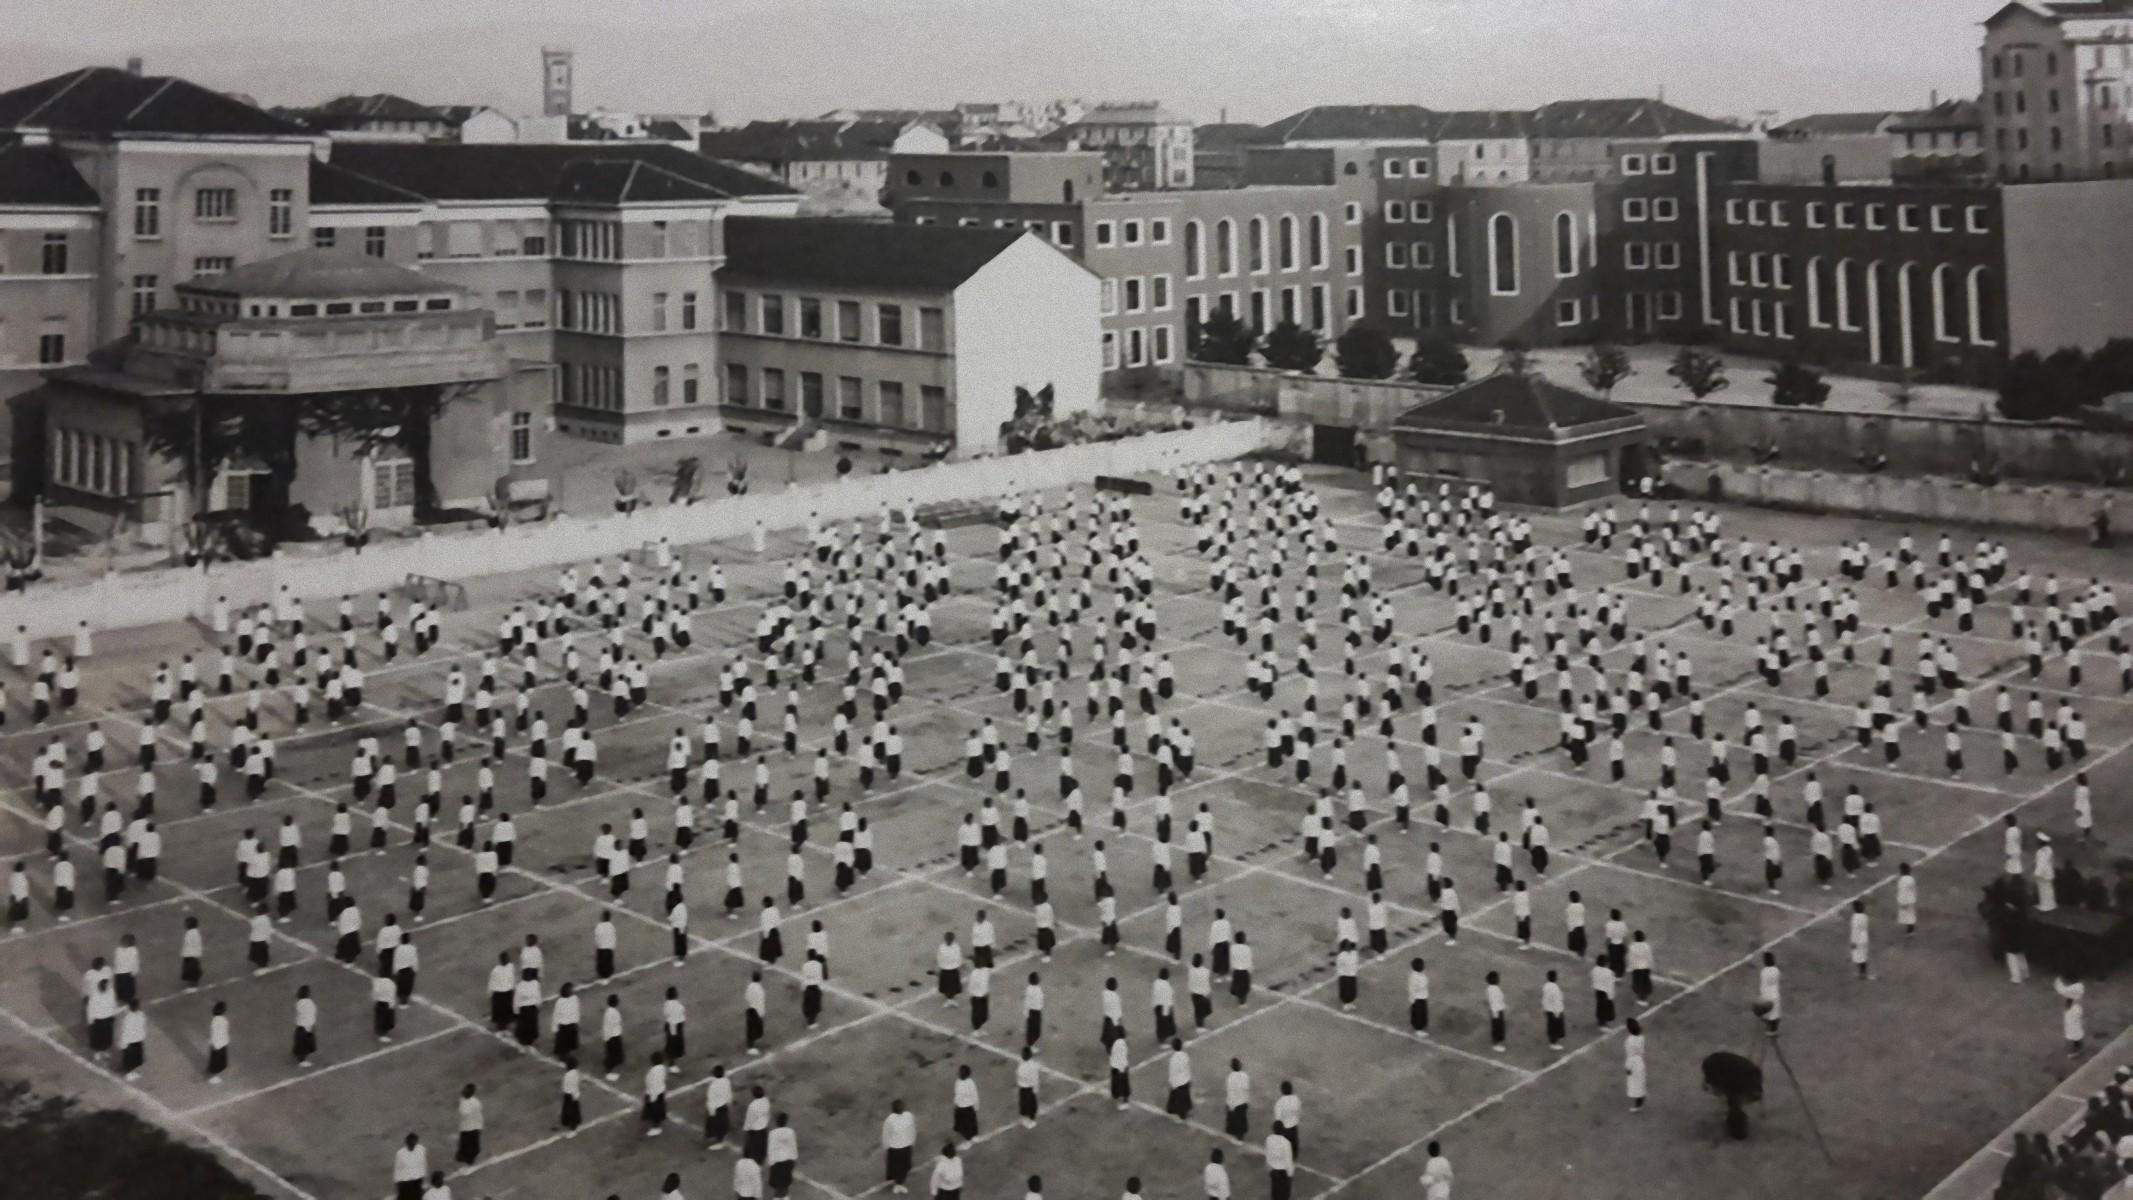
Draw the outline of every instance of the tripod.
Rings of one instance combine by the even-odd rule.
[[[1805,1093],[1783,1050],[1779,1034],[1769,1028],[1767,1024],[1763,1027],[1764,1038],[1758,1047],[1754,1060],[1760,1070],[1766,1055],[1773,1054],[1784,1071],[1801,1106],[1809,1128],[1825,1160],[1834,1168],[1835,1163],[1817,1123]]]

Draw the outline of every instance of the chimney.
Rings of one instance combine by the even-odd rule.
[[[1937,108],[1939,104],[1937,87],[1929,91],[1929,108]]]
[[[138,56],[131,56],[126,61],[125,69],[127,74],[137,77],[143,75],[144,63],[142,57]]]

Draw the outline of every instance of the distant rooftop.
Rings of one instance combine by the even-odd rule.
[[[61,133],[102,137],[129,135],[292,138],[304,136],[306,130],[244,101],[178,78],[136,75],[114,67],[86,67],[0,93],[0,129],[46,129]]]

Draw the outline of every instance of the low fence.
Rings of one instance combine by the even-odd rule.
[[[1974,465],[1985,465],[2003,477],[2043,482],[2098,483],[2115,471],[2133,476],[2133,432],[2094,430],[2069,425],[2011,422],[1988,416],[1968,418],[1929,414],[1781,408],[1771,405],[1709,400],[1692,404],[1626,403],[1640,413],[1655,436],[1694,446],[1693,458],[1748,459],[1774,448],[1782,465],[1808,469],[1853,466],[1862,456],[1888,456],[1887,474],[1968,478]]]
[[[1912,478],[1878,474],[1851,474],[1735,464],[1676,460],[1664,464],[1665,479],[1693,496],[1711,496],[1714,485],[1722,498],[1740,503],[1815,512],[1831,512],[1921,520],[1925,522],[2007,526],[2066,531],[2088,530],[2099,511],[2109,513],[2116,525],[2112,491],[2099,488],[2002,484],[1988,487],[1948,478]]]
[[[1183,403],[1190,408],[1232,412],[1316,424],[1348,426],[1381,433],[1404,411],[1443,394],[1447,388],[1390,380],[1359,380],[1300,374],[1263,368],[1193,362],[1179,368]]]
[[[851,477],[780,491],[650,508],[625,516],[566,518],[496,530],[432,533],[374,544],[363,551],[310,555],[282,551],[262,560],[109,574],[81,584],[38,586],[0,598],[0,630],[24,626],[34,638],[69,634],[82,619],[96,629],[126,628],[205,616],[218,596],[238,605],[266,602],[285,584],[303,600],[376,592],[397,586],[410,574],[458,580],[612,557],[666,537],[679,546],[803,526],[811,513],[825,523],[888,513],[935,502],[979,500],[1091,481],[1096,475],[1133,475],[1244,456],[1274,443],[1274,430],[1263,420],[1240,420],[1019,455],[969,460],[880,475]]]

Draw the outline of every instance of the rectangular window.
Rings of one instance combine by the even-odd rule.
[[[1679,320],[1683,315],[1684,307],[1683,294],[1678,291],[1666,291],[1658,294],[1658,316],[1664,320]]]
[[[670,401],[670,384],[671,374],[669,366],[661,365],[653,368],[652,402],[654,406],[661,407],[669,406]]]
[[[523,255],[531,257],[545,257],[547,253],[546,249],[547,239],[545,233],[528,235],[522,238],[521,245],[521,251]]]
[[[1734,333],[1744,333],[1748,330],[1744,315],[1744,302],[1742,298],[1736,297],[1729,301],[1729,326]]]
[[[1667,241],[1654,244],[1654,254],[1653,265],[1660,269],[1677,269],[1681,264],[1681,247],[1679,242]]]
[[[1149,222],[1149,242],[1154,245],[1169,245],[1171,240],[1169,220],[1165,218],[1152,218]]]
[[[1118,310],[1118,280],[1108,279],[1101,280],[1100,289],[1100,314],[1105,315],[1114,315]]]
[[[800,372],[801,412],[810,417],[819,417],[823,413],[825,401],[825,377],[817,372]]]
[[[951,432],[953,427],[945,388],[939,386],[921,385],[920,389],[921,417],[922,427],[931,432]]]
[[[1423,158],[1415,158],[1409,160],[1410,175],[1415,178],[1426,178],[1432,173],[1430,160]]]
[[[1774,199],[1769,202],[1769,220],[1771,225],[1775,227],[1789,227],[1788,206],[1788,201]]]
[[[893,304],[880,304],[877,311],[877,341],[884,346],[899,347],[905,345],[903,326],[903,314],[901,306]]]
[[[137,239],[150,240],[161,237],[160,220],[160,188],[136,188],[134,195],[133,222],[134,235]]]
[[[1404,269],[1407,265],[1407,247],[1405,243],[1397,242],[1388,242],[1385,246],[1385,263],[1388,268],[1397,269]]]
[[[1840,202],[1835,205],[1835,226],[1840,229],[1851,229],[1855,227],[1855,205],[1848,202]]]
[[[851,421],[860,421],[864,419],[863,402],[863,382],[859,377],[841,376],[838,381],[838,406],[837,413],[840,419]]]
[[[1625,222],[1645,222],[1649,216],[1649,205],[1644,198],[1631,197],[1624,199],[1622,216]]]
[[[680,328],[686,330],[693,330],[697,328],[697,292],[684,292],[681,297],[680,314]]]
[[[768,335],[781,336],[786,332],[784,299],[781,295],[765,293],[760,298],[760,332]]]
[[[1362,252],[1360,247],[1356,246],[1344,247],[1344,265],[1345,273],[1352,275],[1362,274]]]
[[[1626,269],[1641,270],[1650,268],[1650,244],[1643,242],[1624,242],[1625,264]]]
[[[1072,247],[1075,243],[1075,227],[1071,222],[1062,221],[1053,223],[1053,242],[1062,247]]]
[[[1404,223],[1406,219],[1406,205],[1404,201],[1398,200],[1388,200],[1384,206],[1384,218],[1387,223]]]
[[[1350,225],[1361,224],[1362,216],[1361,204],[1354,202],[1344,203],[1343,214],[1344,223]]]
[[[1168,311],[1172,308],[1171,277],[1166,274],[1160,274],[1149,277],[1151,311]]]
[[[860,302],[849,300],[839,300],[836,305],[839,340],[851,343],[859,342],[863,333]]]
[[[1936,204],[1931,207],[1930,214],[1932,232],[1941,233],[1952,232],[1954,228],[1953,213],[1952,205]]]
[[[648,256],[654,258],[663,258],[668,256],[669,238],[669,227],[666,221],[653,221],[650,226],[649,250]]]
[[[1142,241],[1142,222],[1137,219],[1128,219],[1121,222],[1120,227],[1121,241],[1123,245],[1131,246],[1140,245]]]
[[[1364,292],[1362,288],[1356,287],[1346,288],[1345,301],[1345,314],[1350,321],[1358,320],[1364,317]]]
[[[723,315],[722,328],[732,332],[746,332],[748,328],[747,314],[748,309],[746,292],[730,291],[722,292]]]
[[[237,220],[237,198],[235,188],[200,188],[195,193],[195,216],[198,221],[228,222]]]
[[[1678,219],[1678,201],[1670,197],[1653,198],[1650,207],[1651,220],[1658,222],[1668,222]]]
[[[1099,247],[1113,246],[1115,238],[1115,226],[1113,221],[1097,221],[1094,228],[1094,244]]]
[[[1978,234],[1987,233],[1989,228],[1987,208],[1982,205],[1972,205],[1966,207],[1966,228],[1969,233]]]
[[[1791,339],[1793,335],[1790,315],[1791,307],[1788,303],[1778,302],[1772,304],[1772,329],[1774,336],[1783,339]]]
[[[694,405],[700,402],[700,368],[696,363],[684,365],[682,401],[685,405]]]
[[[286,238],[294,235],[293,199],[294,189],[270,189],[269,196],[269,236],[273,238]]]
[[[1313,284],[1310,289],[1311,319],[1310,328],[1320,332],[1328,331],[1331,323],[1330,291],[1326,284]]]
[[[1766,216],[1766,201],[1759,199],[1750,199],[1747,204],[1747,223],[1752,226],[1761,226],[1765,224]]]
[[[44,366],[66,362],[65,333],[49,332],[41,334],[39,339],[38,362]]]
[[[651,332],[666,332],[668,325],[669,293],[654,293],[651,298]]]
[[[822,339],[825,335],[822,303],[820,299],[811,297],[802,297],[799,302],[799,333],[801,337],[811,339]]]
[[[1126,366],[1131,367],[1146,366],[1146,346],[1145,331],[1138,327],[1127,331]]]
[[[1670,175],[1676,173],[1676,156],[1670,153],[1659,153],[1652,156],[1650,163],[1652,173],[1658,175]]]
[[[1416,269],[1431,269],[1434,265],[1434,247],[1431,243],[1423,241],[1416,241],[1410,245],[1410,262],[1412,267]]]
[[[1727,199],[1725,207],[1725,223],[1729,225],[1738,225],[1742,223],[1743,202],[1738,199]]]
[[[364,233],[364,252],[367,256],[381,259],[386,257],[387,249],[386,229],[382,226],[366,226]]]
[[[153,311],[156,304],[158,285],[158,276],[151,274],[137,274],[132,277],[131,292],[131,311],[133,316],[141,316]]]
[[[1432,201],[1417,200],[1410,203],[1410,220],[1415,223],[1428,223],[1434,220],[1434,205]]]
[[[1153,328],[1153,362],[1159,365],[1167,364],[1173,361],[1172,337],[1172,328],[1168,325],[1158,325]]]
[[[786,378],[784,370],[773,368],[765,368],[762,373],[762,406],[767,409],[783,412],[787,407],[785,387]]]
[[[945,314],[943,309],[935,307],[921,307],[920,312],[920,332],[919,347],[924,350],[935,351],[946,351]]]
[[[1638,176],[1646,173],[1646,159],[1644,155],[1638,154],[1623,155],[1621,162],[1622,173],[1626,176]]]
[[[879,407],[878,422],[885,426],[901,428],[908,427],[909,422],[905,409],[905,386],[899,381],[881,381],[876,388]]]
[[[1576,299],[1559,300],[1556,304],[1556,324],[1563,327],[1576,326],[1580,321],[1582,308]]]
[[[510,442],[511,462],[517,466],[534,462],[532,439],[533,429],[531,412],[515,411],[510,415]]]
[[[1898,230],[1904,232],[1914,232],[1919,229],[1920,205],[1906,203],[1898,206],[1896,210]]]
[[[413,507],[415,500],[415,474],[412,459],[400,458],[388,460],[378,460],[373,463],[373,507],[381,509]]]
[[[1400,178],[1405,176],[1405,161],[1398,159],[1386,159],[1383,165],[1384,176],[1388,178]]]
[[[1118,350],[1116,334],[1112,331],[1106,330],[1101,333],[1102,353],[1102,365],[1104,370],[1112,370],[1118,368]]]
[[[330,249],[335,248],[337,241],[337,228],[329,226],[322,226],[312,228],[312,241],[314,249]]]
[[[69,241],[67,233],[53,232],[42,235],[40,270],[43,275],[64,275],[68,273],[69,261]]]
[[[1123,282],[1124,311],[1128,313],[1137,313],[1143,311],[1143,281],[1137,277],[1127,277]]]
[[[1887,219],[1887,209],[1885,204],[1879,203],[1870,203],[1865,206],[1864,214],[1866,229],[1874,231],[1880,231],[1886,229]]]
[[[198,277],[208,277],[223,274],[234,267],[234,259],[229,256],[204,256],[193,259],[193,276]]]
[[[749,371],[746,365],[738,363],[727,363],[725,370],[725,388],[724,403],[739,406],[746,406],[749,402]]]
[[[1810,201],[1805,204],[1805,217],[1807,228],[1816,229],[1825,228],[1825,206],[1823,201]]]
[[[1401,289],[1389,289],[1386,296],[1388,316],[1405,317],[1409,312],[1407,292]]]

